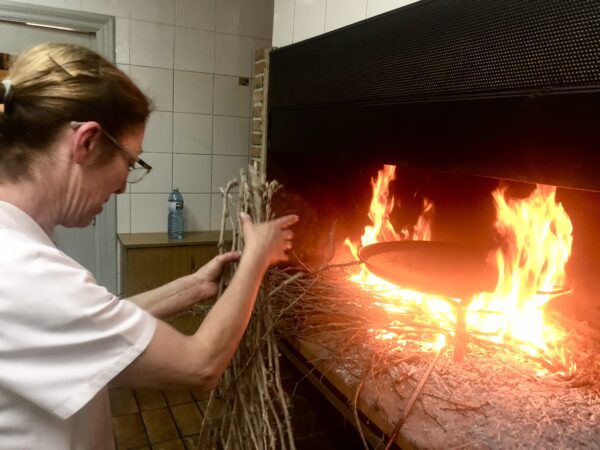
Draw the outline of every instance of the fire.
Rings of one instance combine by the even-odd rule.
[[[431,221],[433,214],[433,204],[425,198],[423,205],[423,211],[413,229],[403,228],[398,234],[394,229],[389,217],[395,205],[395,199],[389,195],[389,185],[391,181],[395,180],[395,173],[396,167],[392,165],[384,165],[383,169],[378,172],[378,176],[376,180],[372,180],[373,194],[368,215],[373,225],[366,226],[364,233],[361,238],[361,245],[365,246],[373,243],[397,240],[429,240],[431,235]],[[358,260],[357,247],[348,239],[346,239],[346,244]]]
[[[498,189],[492,194],[496,206],[497,216],[495,227],[503,243],[496,253],[495,257],[499,271],[499,278],[494,294],[483,293],[476,296],[468,309],[474,313],[468,315],[468,325],[492,335],[498,339],[519,341],[520,347],[532,354],[548,354],[560,358],[560,352],[555,351],[564,337],[563,333],[545,320],[543,307],[551,299],[553,294],[566,286],[565,266],[570,256],[572,241],[572,224],[562,205],[555,200],[556,187],[539,185],[526,199],[507,199],[505,189]],[[474,312],[483,310],[493,312],[489,314]]]
[[[562,205],[556,202],[556,187],[539,185],[527,198],[517,199],[508,198],[506,188],[498,188],[492,195],[497,211],[495,229],[501,243],[493,256],[498,268],[499,278],[494,292],[482,292],[467,300],[466,313],[467,332],[497,342],[509,343],[536,357],[559,362],[563,367],[571,369],[562,352],[561,345],[565,336],[563,331],[549,322],[544,315],[544,307],[555,293],[566,288],[565,266],[570,256],[572,241],[572,224]],[[390,194],[389,185],[395,178],[395,166],[386,165],[372,182],[373,194],[369,215],[372,225],[367,226],[361,240],[362,246],[392,240],[430,240],[434,208],[432,201],[424,200],[421,214],[413,229],[405,228],[396,233],[389,219],[396,202]],[[417,306],[451,335],[455,328],[456,312],[453,300],[403,288],[376,277],[362,265],[360,273],[348,277],[381,299],[378,303],[391,313],[400,314]],[[372,330],[379,339],[394,339],[392,331]],[[357,247],[347,238],[345,243],[357,258]],[[441,343],[445,336],[441,333],[433,339]],[[433,347],[436,342],[430,342],[424,349]]]

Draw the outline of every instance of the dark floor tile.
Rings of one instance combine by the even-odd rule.
[[[117,388],[110,388],[109,392],[112,416],[117,416],[135,413],[139,411],[137,403],[132,390],[131,389]]]
[[[198,407],[195,402],[172,406],[171,411],[175,419],[176,424],[182,436],[186,436],[199,433],[202,422],[202,416]]]
[[[188,390],[162,390],[168,404],[169,405],[175,405],[189,403],[194,401],[191,392]]]
[[[175,423],[168,408],[161,408],[142,412],[143,421],[149,438],[152,444],[179,438]]]
[[[192,436],[187,436],[183,438],[186,450],[221,450],[216,446],[209,446],[205,444],[201,444],[199,441],[199,435],[194,435]]]
[[[198,405],[203,415],[207,414],[211,417],[218,417],[223,409],[223,402],[220,398],[216,397],[209,403],[208,398],[204,401],[198,401]]]
[[[211,393],[211,391],[203,391],[199,389],[192,389],[191,391],[192,395],[197,402],[207,402],[210,397]]]
[[[186,450],[185,446],[182,440],[180,439],[174,439],[176,440],[172,440],[158,443],[152,444],[152,450]]]
[[[146,445],[148,444],[148,440],[140,414],[136,413],[137,414],[124,415],[112,418],[113,431],[117,448],[118,450],[129,449]]]
[[[195,435],[191,436],[187,436],[183,438],[184,443],[186,450],[196,450],[200,448],[203,448],[198,446],[199,442],[198,441],[199,435]]]
[[[161,408],[168,406],[162,393],[160,390],[151,390],[143,389],[141,390],[135,390],[135,394],[140,410],[143,411]]]

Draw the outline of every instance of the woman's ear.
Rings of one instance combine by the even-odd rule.
[[[73,134],[73,144],[72,148],[73,156],[73,161],[77,164],[83,164],[90,160],[90,156],[93,154],[93,150],[98,147],[98,139],[101,133],[100,125],[96,122],[86,122],[74,127]]]

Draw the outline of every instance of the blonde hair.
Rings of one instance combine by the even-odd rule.
[[[37,155],[46,153],[64,126],[72,121],[96,121],[109,133],[117,138],[146,123],[151,110],[151,102],[131,80],[113,64],[91,50],[78,45],[57,43],[46,43],[34,47],[15,58],[10,67],[7,78],[10,82],[0,84],[0,103],[4,103],[4,112],[0,112],[0,181],[7,180],[16,181],[20,178],[28,175],[30,164]]]

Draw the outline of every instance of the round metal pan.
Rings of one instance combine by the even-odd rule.
[[[405,288],[411,289],[433,294],[462,299],[469,297],[480,292],[495,290],[498,277],[497,269],[486,264],[487,251],[479,248],[439,241],[390,241],[364,246],[359,251],[359,257],[366,265],[369,271],[385,280]]]

